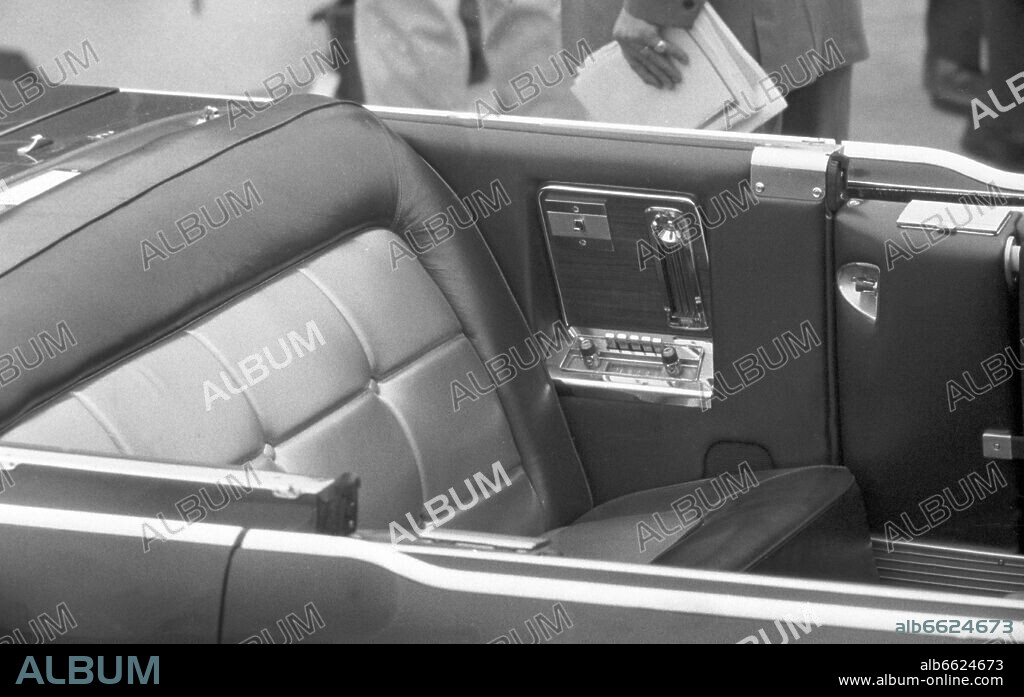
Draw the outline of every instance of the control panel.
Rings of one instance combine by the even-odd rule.
[[[697,202],[682,194],[599,188],[580,185],[548,184],[541,188],[538,198],[563,316],[574,337],[574,345],[547,359],[550,374],[563,392],[706,408],[710,407],[714,379],[710,292],[710,264]]]

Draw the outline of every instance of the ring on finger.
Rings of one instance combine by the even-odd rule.
[[[659,54],[664,54],[668,49],[668,43],[663,39],[659,40],[651,50]],[[651,48],[650,46],[646,48]]]

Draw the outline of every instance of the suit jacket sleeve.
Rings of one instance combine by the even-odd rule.
[[[691,27],[703,7],[705,0],[626,0],[625,7],[630,14],[638,18],[659,26]]]

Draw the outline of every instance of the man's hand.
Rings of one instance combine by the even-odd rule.
[[[656,87],[670,89],[682,81],[682,74],[673,59],[684,65],[689,63],[687,54],[675,44],[662,38],[658,27],[632,15],[624,8],[618,18],[613,31],[614,38],[620,45],[627,60],[632,68],[646,83]]]

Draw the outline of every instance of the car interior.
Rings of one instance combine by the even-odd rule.
[[[21,454],[39,470],[5,493],[6,503],[134,513],[173,512],[176,493],[202,469],[292,481],[293,496],[274,491],[203,511],[204,519],[337,534],[408,548],[437,547],[941,590],[999,597],[1024,592],[1019,473],[990,444],[1021,427],[1020,378],[984,382],[989,359],[1020,346],[1017,290],[1003,270],[1021,214],[1008,212],[990,234],[954,234],[909,259],[893,258],[893,246],[928,229],[914,223],[968,194],[992,197],[987,181],[962,170],[804,138],[688,133],[504,117],[482,126],[474,117],[359,106],[319,97],[296,97],[232,124],[194,98],[183,130],[178,113],[49,158],[47,168],[81,172],[57,190],[3,213],[0,289],[8,340],[0,380],[0,431],[6,459]],[[348,496],[340,523],[321,513],[330,496]],[[973,381],[965,399],[950,400],[950,382]],[[142,97],[126,91],[107,98],[137,104]]]

